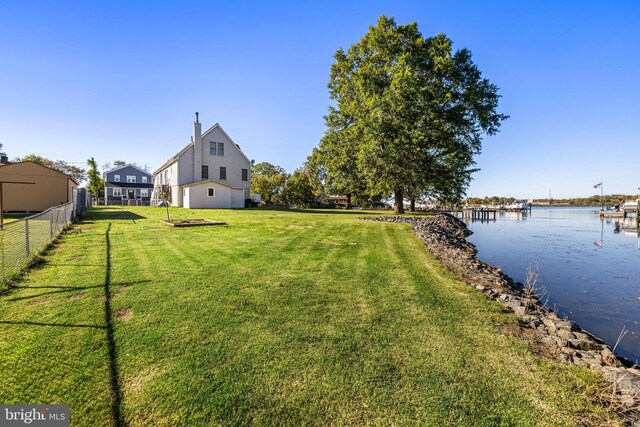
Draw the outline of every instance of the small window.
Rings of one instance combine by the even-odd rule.
[[[115,176],[114,174],[114,182],[120,182],[120,175],[116,174]]]
[[[144,198],[148,197],[148,189],[141,189],[140,192],[140,196],[142,197],[146,197]]]
[[[201,169],[202,178],[203,180],[208,179],[209,179],[208,165],[202,165],[202,171]]]
[[[220,179],[222,180],[226,180],[226,167],[220,167]]]
[[[216,148],[216,142],[210,141],[210,155],[217,155]]]
[[[142,183],[147,183],[147,176],[142,176]]]
[[[207,197],[215,197],[215,188],[213,187],[208,187],[207,190]]]
[[[242,181],[248,181],[248,169],[242,169]]]
[[[217,145],[217,155],[220,156],[224,156],[224,143],[220,142],[218,142]]]
[[[122,196],[122,192],[121,188],[113,188],[113,196],[116,197],[120,197]],[[117,174],[116,176],[118,176]]]
[[[126,178],[126,182],[129,183],[135,183],[136,181],[136,176],[127,175]]]

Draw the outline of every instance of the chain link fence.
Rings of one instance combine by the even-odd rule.
[[[50,208],[40,213],[0,225],[0,289],[6,288],[8,280],[28,264],[34,257],[45,249],[63,230],[75,220],[77,215],[91,207],[92,198],[90,193],[81,189],[74,193],[72,202]]]

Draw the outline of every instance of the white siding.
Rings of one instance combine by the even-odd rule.
[[[182,189],[183,195],[183,207],[188,209],[191,208],[190,197],[190,189],[189,187],[185,187]]]
[[[175,162],[167,167],[159,171],[154,177],[154,186],[169,185],[171,188],[171,196],[170,205],[182,207],[182,193],[178,183],[178,162]]]
[[[178,179],[179,185],[183,185],[188,184],[193,182],[194,166],[194,151],[193,147],[189,147],[185,152],[181,154],[178,160]]]
[[[244,189],[240,188],[241,189],[232,189],[231,194],[231,207],[234,208],[243,208],[244,206]]]
[[[219,127],[216,127],[202,135],[202,165],[209,165],[209,178],[219,180],[220,167],[226,167],[226,179],[224,183],[229,185],[234,188],[250,188],[250,176],[247,181],[242,181],[242,169],[248,169],[248,175],[250,175],[251,166],[249,161]],[[224,156],[210,155],[209,149],[209,145],[211,141],[224,143]]]
[[[248,159],[219,126],[215,125],[198,139],[199,129],[194,128],[194,144],[186,149],[178,157],[176,161],[159,171],[154,177],[154,186],[157,187],[162,184],[171,185],[171,205],[190,208],[213,207],[244,207],[244,200],[250,197],[251,164]],[[186,187],[184,185],[198,182],[201,176],[201,165],[196,166],[197,159],[195,153],[199,151],[201,153],[202,165],[208,165],[209,179],[220,180],[220,167],[226,167],[226,178],[222,182],[236,190],[235,191],[224,185],[207,183]],[[210,142],[224,143],[224,156],[210,155]],[[217,195],[213,198],[206,198],[206,185],[215,185]],[[242,169],[247,169],[247,181],[242,180]],[[168,171],[168,183],[164,179],[164,171]],[[198,145],[198,140],[202,142]]]
[[[208,182],[204,182],[204,183],[186,187],[182,190],[186,191],[184,199],[185,207],[193,209],[202,208],[231,208],[231,188],[216,183]],[[212,187],[215,189],[215,197],[207,197],[207,188]]]

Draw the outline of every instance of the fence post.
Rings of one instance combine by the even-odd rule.
[[[26,257],[29,258],[30,254],[29,235],[29,220],[27,219],[25,219],[25,239],[26,245],[25,243],[26,251]]]

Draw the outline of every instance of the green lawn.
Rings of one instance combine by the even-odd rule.
[[[411,232],[409,225],[358,221],[363,212],[325,211],[209,210],[171,209],[175,218],[207,218],[226,221],[228,225],[175,229],[159,222],[165,213],[164,208],[95,208],[50,251],[10,292],[0,297],[0,403],[69,403],[73,425],[93,426],[122,425],[174,426],[247,425],[527,425],[616,425],[616,419],[587,398],[600,386],[595,376],[583,369],[547,363],[532,355],[525,344],[499,333],[500,326],[516,319],[444,270]]]

